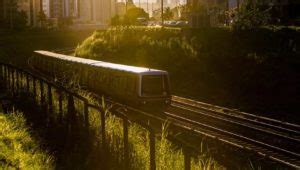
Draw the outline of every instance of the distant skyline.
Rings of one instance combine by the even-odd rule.
[[[184,5],[182,4],[186,4],[186,0],[164,0],[164,3],[169,4],[173,3],[174,4],[178,3],[179,4]],[[133,0],[133,2],[136,6],[137,5],[140,3],[147,3],[147,0]],[[156,3],[160,0],[148,0],[149,5],[150,4],[152,3]],[[118,0],[118,2],[125,2],[125,0]]]

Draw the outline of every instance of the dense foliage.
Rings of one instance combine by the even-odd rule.
[[[53,161],[51,157],[40,149],[38,144],[28,131],[24,117],[19,113],[7,115],[0,113],[0,169],[51,169],[53,165],[52,166]]]
[[[271,22],[271,17],[270,13],[271,7],[266,6],[262,6],[257,3],[250,0],[246,0],[239,9],[232,9],[229,13],[231,20],[231,24],[233,28],[233,29],[240,30],[247,30],[256,29],[260,27],[261,26],[267,25]]]
[[[207,102],[239,108],[249,111],[280,113],[295,113],[299,104],[299,95],[296,95],[300,85],[299,78],[299,49],[295,48],[299,45],[299,32],[284,28],[276,30],[268,29],[259,29],[253,32],[245,31],[235,32],[225,29],[214,29],[188,30],[133,27],[126,28],[113,28],[104,32],[96,32],[79,46],[76,51],[77,56],[133,65],[162,69],[169,71],[171,76],[172,91],[176,94],[197,98]]]
[[[141,23],[137,20],[140,18],[147,20],[149,19],[149,14],[145,12],[146,11],[142,8],[137,7],[133,6],[134,7],[130,7],[123,16],[115,15],[111,20],[111,25],[115,25],[113,26],[120,25],[141,25]]]

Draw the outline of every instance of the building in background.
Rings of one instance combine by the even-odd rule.
[[[0,18],[3,22],[6,21],[6,22],[11,20],[16,11],[23,11],[26,13],[27,19],[27,25],[34,26],[39,26],[38,20],[39,10],[40,12],[42,7],[41,4],[41,0],[0,0],[0,14],[1,12]]]
[[[43,0],[43,8],[44,14],[48,17],[50,17],[50,0]]]
[[[3,23],[4,17],[4,11],[3,13],[4,9],[3,10],[4,7],[4,3],[3,5],[4,1],[2,0],[0,0],[0,24]]]
[[[214,26],[219,24],[217,14],[228,9],[228,4],[230,0],[187,0],[188,13],[189,23],[191,27],[205,27]]]
[[[39,26],[39,14],[42,10],[48,19],[55,20],[61,18],[72,18],[76,22],[96,23],[99,24],[107,25],[112,17],[116,14],[117,6],[116,7],[117,0],[15,0],[17,2],[19,11],[25,11],[27,16],[28,25],[33,26]],[[9,16],[10,2],[15,1],[13,0],[0,0],[0,21],[7,20]]]

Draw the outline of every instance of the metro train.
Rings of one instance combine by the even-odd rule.
[[[156,106],[158,107],[170,105],[171,99],[169,77],[168,72],[154,69],[117,64],[95,60],[81,58],[59,54],[47,51],[35,51],[33,56],[30,59],[30,64],[35,69],[53,78],[63,78],[68,80],[77,79],[80,85],[81,86],[97,94],[107,96],[130,105],[149,106]]]

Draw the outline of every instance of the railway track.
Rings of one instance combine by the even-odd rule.
[[[249,150],[274,161],[279,162],[293,168],[300,169],[300,134],[300,125],[293,124],[251,114],[236,111],[188,99],[176,96],[173,96],[171,107],[164,112],[171,121],[180,121],[196,130],[210,134],[212,137],[232,145]]]
[[[300,125],[290,123],[251,114],[217,106],[189,99],[176,96],[172,96],[172,101],[171,106],[164,113],[168,119],[177,126],[185,130],[191,131],[198,135],[206,136],[238,148],[252,152],[258,155],[280,163],[292,168],[300,169]],[[137,113],[141,113],[150,117],[153,117],[153,115],[128,106],[124,106]],[[74,48],[63,49],[55,50],[55,52],[66,53],[71,53]]]

